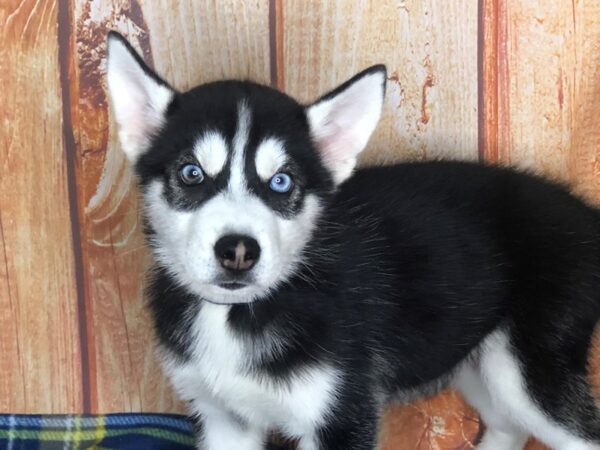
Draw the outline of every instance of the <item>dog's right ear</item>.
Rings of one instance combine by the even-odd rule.
[[[129,160],[133,163],[147,149],[153,135],[157,133],[164,123],[166,112],[175,95],[175,91],[163,80],[146,65],[142,59],[125,38],[116,32],[112,31],[108,34],[108,48],[107,67],[108,87],[115,115],[119,128],[119,137],[122,148]]]
[[[324,163],[331,172],[335,183],[339,184],[350,176],[356,164],[358,155],[363,151],[380,118],[385,93],[386,69],[384,65],[375,65],[361,72],[306,108],[306,112],[312,137]]]

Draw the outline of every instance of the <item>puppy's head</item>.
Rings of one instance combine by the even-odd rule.
[[[259,299],[292,275],[301,262],[303,251],[311,237],[326,199],[353,171],[358,155],[364,148],[380,117],[386,76],[384,66],[372,66],[307,107],[280,92],[251,82],[227,81],[205,84],[186,92],[178,92],[148,68],[124,38],[111,32],[108,39],[108,84],[122,149],[136,170],[144,201],[150,242],[157,260],[179,283],[208,301],[219,303],[242,303]]]

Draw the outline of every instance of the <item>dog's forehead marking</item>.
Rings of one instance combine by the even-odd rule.
[[[269,180],[286,163],[288,158],[284,149],[284,145],[282,141],[273,137],[269,137],[260,143],[257,150],[255,158],[255,165],[258,176],[265,182]]]
[[[205,173],[212,177],[214,177],[220,173],[225,165],[228,155],[227,144],[223,136],[216,131],[208,131],[199,138],[194,145],[193,150],[195,156]]]
[[[237,128],[233,139],[229,185],[229,191],[236,194],[245,194],[247,190],[245,172],[245,152],[249,136],[251,121],[251,115],[249,107],[245,101],[241,101],[238,105],[238,111]]]

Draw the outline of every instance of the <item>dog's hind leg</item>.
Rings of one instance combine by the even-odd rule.
[[[479,413],[486,427],[485,433],[481,441],[477,446],[477,450],[521,450],[524,446],[528,438],[528,434],[518,427],[506,416],[495,407],[487,389],[481,378],[478,369],[469,363],[462,367],[454,381],[454,385],[462,394],[465,398]]]
[[[562,416],[553,415],[548,410],[544,410],[528,385],[524,375],[523,363],[517,356],[514,349],[511,345],[506,331],[496,331],[487,338],[481,349],[478,360],[473,367],[473,379],[479,374],[479,379],[490,399],[490,403],[493,407],[491,416],[483,406],[477,404],[477,395],[469,394],[468,387],[473,387],[475,383],[464,384],[463,390],[476,407],[480,408],[484,421],[489,421],[490,430],[503,431],[510,436],[515,430],[502,430],[502,426],[511,425],[527,432],[554,450],[600,450],[599,437],[593,428],[581,430],[582,424],[594,424],[595,416],[590,421],[576,406],[587,405],[578,399],[561,398],[572,403],[563,406]],[[580,420],[575,423],[568,421],[574,417]],[[573,376],[571,382],[576,383],[577,377]],[[467,376],[466,381],[470,372],[466,371]],[[500,422],[494,423],[499,418]]]

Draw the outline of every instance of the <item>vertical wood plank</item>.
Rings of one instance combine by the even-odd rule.
[[[66,166],[62,137],[62,109],[58,62],[56,2],[8,1],[0,4],[0,81],[4,89],[0,111],[0,236],[0,308],[2,312],[0,322],[0,412],[55,412],[80,411],[82,404],[80,353],[72,242]]]
[[[404,1],[363,1],[351,2],[337,1],[307,2],[299,0],[285,0],[284,5],[284,43],[285,85],[287,92],[306,101],[310,100],[348,78],[361,69],[376,63],[386,63],[389,71],[389,80],[384,113],[379,126],[363,159],[363,163],[385,163],[408,158],[430,159],[442,156],[463,159],[476,159],[478,126],[477,107],[477,2],[465,0],[450,2],[408,0]]]
[[[169,1],[125,2],[98,1],[94,3],[76,0],[72,22],[74,46],[72,65],[74,72],[71,85],[73,127],[77,148],[80,215],[88,317],[87,321],[92,412],[132,411],[182,411],[181,407],[163,376],[154,353],[149,318],[143,302],[144,274],[150,260],[142,237],[138,198],[132,174],[118,145],[115,125],[110,116],[105,81],[105,38],[108,30],[115,29],[125,34],[151,64],[177,88],[186,89],[202,82],[230,77],[247,78],[269,83],[269,48],[268,3],[259,1],[179,2],[175,8]]]
[[[504,122],[499,139],[500,162],[533,169],[554,178],[569,182],[577,192],[595,201],[600,201],[600,166],[598,162],[598,152],[600,148],[600,117],[598,113],[600,98],[600,3],[562,0],[554,2],[508,2],[504,11],[500,11],[500,20],[505,22],[506,32],[499,39],[499,45],[507,50],[499,56],[499,65],[507,68],[498,75],[505,79],[504,88],[500,85],[500,96],[505,98],[506,107],[499,114]]]
[[[72,50],[70,66],[73,71],[70,88],[72,128],[76,147],[79,220],[82,225],[80,238],[85,277],[87,348],[90,385],[90,412],[105,412],[174,409],[175,400],[162,378],[159,368],[152,365],[154,361],[151,334],[142,299],[144,273],[148,259],[139,227],[138,212],[139,208],[131,174],[116,144],[114,134],[109,128],[110,121],[104,79],[106,32],[120,23],[142,43],[144,55],[151,55],[148,40],[148,28],[140,15],[138,3],[87,2],[77,1],[72,6],[71,30]]]

